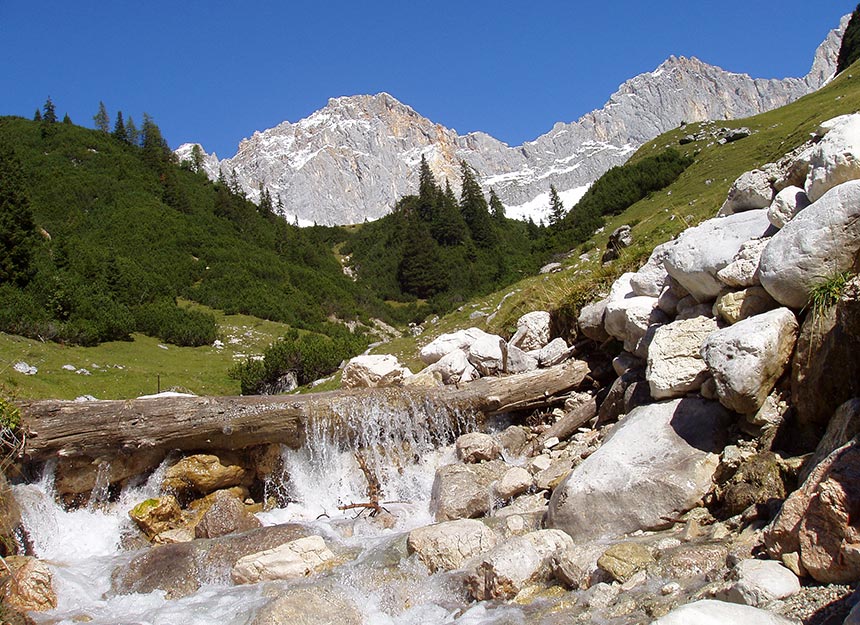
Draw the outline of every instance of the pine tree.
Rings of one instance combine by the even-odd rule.
[[[32,263],[38,241],[34,220],[27,195],[20,163],[11,150],[3,149],[0,153],[0,283],[12,283],[22,287],[28,283],[35,273]]]
[[[497,241],[493,229],[486,200],[476,178],[473,168],[464,161],[461,162],[462,186],[460,205],[461,213],[475,243],[483,247],[490,247]]]
[[[144,112],[144,117],[142,131],[142,146],[144,158],[152,167],[162,167],[167,163],[171,161],[171,153],[167,144],[163,137],[159,128],[148,114]]]
[[[196,174],[203,170],[204,158],[203,150],[201,148],[199,144],[194,144],[191,151],[191,163],[192,169]]]
[[[561,222],[565,214],[565,210],[562,202],[554,185],[551,185],[549,199],[550,199],[549,216],[549,222],[551,226],[555,226]]]
[[[49,96],[46,101],[43,107],[42,121],[48,124],[53,124],[57,122],[56,110],[54,104]]]
[[[261,214],[265,216],[269,216],[273,214],[273,202],[269,190],[265,187],[261,181],[259,185],[260,200],[258,209]]]
[[[139,146],[140,137],[140,133],[137,128],[131,116],[129,116],[125,123],[126,137],[127,142],[131,145],[135,146]]]
[[[427,229],[427,225],[414,215],[406,221],[406,237],[401,260],[398,266],[398,281],[403,292],[412,294],[420,298],[427,298],[445,289],[447,282],[443,264],[437,244],[431,236]]]
[[[492,216],[497,222],[504,223],[505,219],[505,208],[494,189],[490,189],[490,200],[489,205]]]
[[[422,153],[419,171],[419,196],[423,202],[430,202],[434,201],[438,192],[438,187],[434,176],[431,170],[424,154]]]
[[[104,103],[100,100],[98,112],[93,117],[96,129],[106,134],[110,132],[109,126],[110,120]]]
[[[431,225],[431,232],[434,238],[440,245],[451,246],[464,243],[468,237],[468,228],[459,209],[457,201],[450,184],[446,182],[446,190],[439,195],[436,213]]]
[[[116,120],[113,131],[112,136],[116,139],[123,142],[127,142],[128,138],[126,129],[123,120],[123,116],[121,111],[118,111]]]
[[[33,120],[33,121],[37,122],[41,122],[42,119],[41,110],[37,108],[34,115]]]
[[[68,113],[66,113],[63,118],[62,123],[68,125],[72,125],[72,121]]]

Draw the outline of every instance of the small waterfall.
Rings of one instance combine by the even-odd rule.
[[[367,469],[379,482],[381,503],[390,502],[398,507],[400,518],[418,514],[422,521],[428,522],[427,506],[435,470],[445,452],[441,448],[451,443],[456,436],[475,427],[475,415],[428,400],[404,397],[404,402],[394,406],[383,397],[343,398],[332,403],[333,419],[311,419],[306,444],[299,450],[284,449],[282,458],[285,476],[284,481],[267,484],[267,492],[283,492],[289,501],[298,503],[286,507],[290,515],[298,514],[307,521],[322,516],[344,516],[337,507],[368,501],[368,483],[356,457],[359,452]],[[282,522],[285,514],[277,513],[263,519],[269,522]]]

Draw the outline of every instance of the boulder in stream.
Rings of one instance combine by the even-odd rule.
[[[231,577],[235,584],[256,583],[262,581],[302,578],[324,569],[335,556],[328,548],[322,537],[314,535],[294,540],[270,549],[250,554],[239,559],[231,570]]]

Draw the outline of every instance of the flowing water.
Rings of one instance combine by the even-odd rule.
[[[189,596],[168,600],[163,592],[120,594],[112,590],[111,575],[124,569],[138,552],[122,549],[122,536],[132,528],[127,511],[144,499],[158,495],[164,465],[145,481],[125,488],[116,501],[107,501],[107,484],[100,484],[87,509],[65,510],[56,503],[50,466],[40,483],[14,486],[34,553],[52,568],[59,605],[54,611],[33,615],[39,623],[148,624],[192,625],[203,624],[237,625],[251,623],[272,599],[302,589],[352,605],[363,623],[370,625],[428,625],[447,623],[475,625],[526,623],[522,610],[515,606],[469,602],[455,573],[429,574],[423,565],[405,552],[405,534],[412,528],[433,523],[428,504],[436,466],[454,461],[450,443],[457,434],[475,427],[469,414],[451,414],[445,406],[411,405],[394,411],[379,402],[350,400],[335,407],[340,417],[337,431],[317,425],[310,429],[306,446],[299,450],[282,449],[284,473],[266,484],[266,495],[287,503],[282,507],[257,514],[263,524],[302,523],[324,538],[329,547],[349,561],[311,579],[289,582],[269,582],[237,586],[229,582],[229,570],[208,571],[199,589]],[[367,484],[353,452],[338,444],[344,427],[351,430],[362,449],[365,462],[379,479],[388,522],[351,510],[339,511],[338,506],[367,501]],[[330,622],[357,622],[344,616]]]

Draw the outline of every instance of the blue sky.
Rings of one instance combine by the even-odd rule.
[[[129,2],[0,0],[0,114],[31,116],[50,94],[61,117],[67,111],[75,123],[90,126],[101,99],[113,117],[118,109],[139,123],[145,110],[155,119],[171,146],[195,140],[224,157],[233,155],[241,138],[285,120],[296,121],[325,105],[329,97],[386,91],[430,119],[463,133],[480,129],[514,146],[548,131],[556,121],[572,121],[601,105],[622,81],[659,65],[669,54],[694,56],[729,70],[769,78],[804,75],[810,67],[815,47],[857,3],[829,0],[733,1],[564,1],[448,0],[399,2],[300,0],[278,2],[202,0]]]

